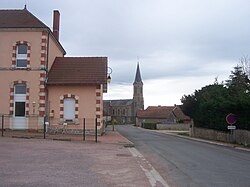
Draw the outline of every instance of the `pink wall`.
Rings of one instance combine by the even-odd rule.
[[[60,48],[56,42],[55,42],[54,38],[50,35],[49,42],[50,40],[49,45],[49,56],[48,54],[49,58],[48,56],[49,61],[48,65],[48,69],[49,71],[56,57],[62,57],[64,56],[62,52],[62,50],[60,50]]]
[[[93,118],[93,120],[96,116],[96,86],[78,86],[72,86],[68,85],[62,86],[53,85],[48,87],[49,88],[49,92],[50,110],[54,110],[54,118],[60,118],[60,96],[62,96],[66,94],[71,94],[79,97],[79,118]]]
[[[40,81],[40,75],[41,71],[27,70],[26,69],[22,70],[1,70],[4,68],[12,68],[12,57],[13,45],[18,41],[26,41],[30,44],[31,48],[30,53],[30,67],[37,69],[41,67],[41,51],[42,35],[42,31],[25,32],[21,32],[17,30],[16,32],[12,31],[1,31],[0,38],[0,69],[1,67],[0,74],[0,82],[1,86],[0,97],[0,113],[9,114],[10,108],[10,85],[15,81],[21,80],[25,81],[29,84],[30,92],[29,99],[28,101],[30,104],[29,110],[31,115],[33,113],[32,108],[33,110],[32,103],[35,100],[36,104],[35,114],[38,114],[39,102],[39,95],[41,91],[39,87]],[[58,47],[54,40],[51,37],[49,48],[49,64],[52,64],[56,56],[63,56],[62,52]]]
[[[0,37],[0,57],[1,63],[0,61],[1,67],[11,67],[12,61],[12,50],[13,44],[17,41],[28,41],[31,45],[31,57],[30,57],[32,62],[31,66],[35,67],[39,67],[40,63],[40,59],[41,39],[41,32],[1,32]]]

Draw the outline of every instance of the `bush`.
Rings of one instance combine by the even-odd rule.
[[[147,129],[156,130],[156,123],[143,123],[142,126],[143,128]]]

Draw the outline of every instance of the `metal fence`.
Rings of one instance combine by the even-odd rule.
[[[83,141],[88,140],[92,140],[97,142],[98,135],[102,134],[98,128],[97,123],[97,119],[93,118],[81,118],[70,121],[65,121],[60,119],[54,118],[49,119],[49,118],[39,116],[35,115],[26,117],[21,119],[8,115],[0,115],[0,122],[1,136],[9,137],[32,138],[38,138],[58,140],[81,140]]]

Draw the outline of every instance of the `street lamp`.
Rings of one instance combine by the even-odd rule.
[[[107,75],[108,74],[107,78],[107,82],[110,83],[111,81],[111,76],[110,75],[112,74],[112,70],[109,66],[108,69]]]

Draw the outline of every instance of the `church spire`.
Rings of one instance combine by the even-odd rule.
[[[138,61],[137,67],[136,74],[135,78],[134,83],[142,83],[141,75],[140,72],[139,63]]]

